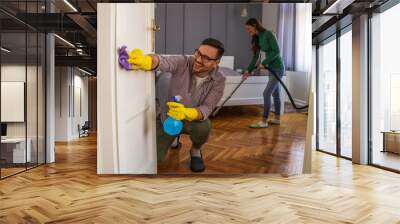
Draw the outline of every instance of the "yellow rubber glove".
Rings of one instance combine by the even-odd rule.
[[[168,115],[176,120],[181,120],[186,119],[184,120],[192,121],[197,119],[199,114],[198,110],[194,108],[185,108],[183,104],[178,103],[174,102],[168,102],[167,104],[169,108]]]
[[[152,68],[152,57],[148,55],[143,55],[142,51],[139,49],[133,49],[129,54],[129,56],[128,63],[132,64],[133,69],[151,70]]]

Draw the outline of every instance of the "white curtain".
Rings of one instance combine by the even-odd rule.
[[[296,45],[295,38],[295,33],[296,15],[295,4],[291,3],[280,3],[279,6],[279,10],[278,31],[277,36],[281,52],[285,66],[287,70],[294,70],[295,62],[295,43]]]
[[[311,73],[312,61],[312,7],[311,3],[301,3],[296,5],[296,10],[295,17],[296,15],[295,37],[295,70],[305,72]]]
[[[292,70],[311,73],[312,59],[312,3],[300,3],[296,4],[292,3],[281,3],[279,6],[279,10],[278,31],[277,35],[282,54],[287,70]]]

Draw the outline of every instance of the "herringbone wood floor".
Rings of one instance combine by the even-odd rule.
[[[278,173],[287,175],[302,174],[307,116],[308,115],[299,113],[289,113],[282,116],[282,125],[272,125],[266,129],[252,129],[248,128],[249,124],[260,121],[262,114],[262,108],[255,106],[247,106],[245,107],[227,107],[222,109],[219,113],[212,121],[213,129],[209,140],[203,147],[203,157],[205,160],[207,170],[203,174],[232,174],[255,173]],[[181,141],[184,146],[179,150],[170,150],[165,160],[159,166],[158,172],[162,174],[190,174],[191,172],[189,168],[190,158],[189,154],[191,142],[188,136],[182,135]]]
[[[156,177],[136,176],[96,176],[96,139],[91,137],[77,141],[57,145],[57,163],[40,167],[7,179],[0,181],[0,223],[180,223],[330,223],[369,223],[373,224],[400,223],[400,175],[366,166],[353,165],[350,161],[340,159],[318,152],[313,152],[313,174],[285,177],[275,174],[223,176],[181,176],[161,175]]]

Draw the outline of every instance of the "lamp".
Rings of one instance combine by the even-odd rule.
[[[56,34],[53,35],[63,42],[73,48],[77,47],[70,42],[60,36]]]
[[[69,2],[67,1],[69,0],[64,0],[64,3],[68,5],[74,12],[78,12],[78,10]]]
[[[94,75],[93,74],[79,67],[77,67],[79,71],[84,72],[82,73],[89,75],[90,76]]]
[[[4,47],[1,47],[1,51],[3,51],[7,53],[10,53],[12,51]]]
[[[248,13],[246,5],[245,7],[243,7],[241,11],[240,16],[243,17],[243,18],[248,16]]]
[[[346,8],[354,2],[356,0],[336,0],[325,9],[322,13],[323,15],[334,14],[342,14],[344,9]]]

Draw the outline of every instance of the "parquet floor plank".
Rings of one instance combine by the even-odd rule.
[[[325,223],[364,223],[379,224],[400,223],[400,175],[372,167],[353,164],[349,161],[318,152],[313,152],[313,173],[309,175],[296,175],[264,174],[270,172],[282,172],[289,174],[294,168],[288,169],[285,165],[301,154],[302,140],[300,136],[292,138],[292,142],[285,142],[285,138],[280,134],[291,135],[296,132],[292,130],[280,132],[277,140],[267,130],[252,135],[255,145],[245,143],[237,148],[238,152],[229,152],[227,157],[218,152],[225,147],[218,144],[228,135],[222,133],[206,147],[216,149],[206,152],[207,168],[218,174],[226,174],[227,167],[239,175],[187,175],[187,165],[183,161],[188,158],[185,153],[175,152],[179,160],[165,164],[181,172],[185,176],[163,175],[156,176],[96,175],[96,140],[94,136],[67,143],[58,143],[56,147],[56,163],[42,166],[0,181],[0,223],[164,223]],[[215,121],[215,127],[228,126],[232,128],[226,121]],[[263,141],[276,145],[279,150],[270,146],[256,146]],[[233,140],[247,135],[235,133]],[[298,154],[288,158],[284,153]],[[244,147],[249,147],[247,152]],[[283,161],[280,165],[277,161]],[[222,163],[227,166],[218,165]]]

